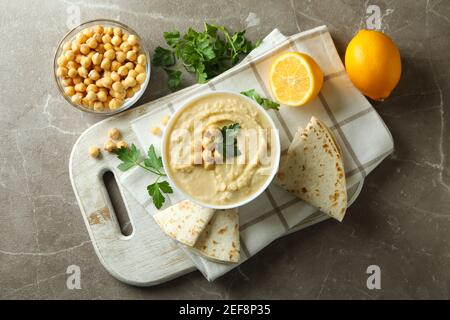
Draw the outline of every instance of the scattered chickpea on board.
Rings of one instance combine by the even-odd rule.
[[[122,28],[98,26],[91,28],[85,28],[76,35],[73,40],[67,41],[63,46],[63,51],[57,59],[57,66],[56,75],[60,78],[66,95],[70,97],[74,104],[99,112],[115,110],[121,107],[127,98],[132,98],[141,88],[147,77],[146,69],[147,57],[141,50],[137,35],[127,33]]]

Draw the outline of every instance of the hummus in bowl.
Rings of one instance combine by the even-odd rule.
[[[261,106],[254,101],[242,95],[225,91],[221,92],[217,91],[196,96],[178,109],[169,121],[163,136],[162,155],[163,164],[169,180],[177,188],[189,199],[203,206],[218,209],[227,209],[241,206],[251,201],[263,192],[268,186],[277,172],[280,158],[280,142],[277,128],[268,114]]]

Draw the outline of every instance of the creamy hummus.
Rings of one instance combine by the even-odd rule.
[[[277,154],[273,147],[276,136],[266,114],[245,98],[235,94],[223,93],[216,93],[205,96],[194,101],[187,106],[173,119],[167,130],[165,154],[167,166],[166,170],[177,187],[196,200],[211,205],[230,205],[242,201],[261,189],[265,183],[270,178]],[[227,136],[226,148],[237,150],[236,154],[224,156],[221,141],[223,142],[223,127],[239,124],[234,141]]]

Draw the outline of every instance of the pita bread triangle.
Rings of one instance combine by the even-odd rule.
[[[192,249],[193,251],[206,258],[215,262],[239,262],[240,256],[239,223],[239,218],[237,209],[228,209],[226,210],[217,210],[213,218],[209,222],[207,226],[200,236]]]
[[[314,117],[312,117],[306,128],[298,130],[290,146],[286,155],[282,157],[278,174],[277,173],[276,183],[288,191],[293,193],[306,202],[317,208],[328,215],[342,222],[347,206],[347,196],[345,175],[342,156],[341,152],[331,132],[321,121]]]
[[[214,214],[214,209],[206,208],[200,206],[188,200],[184,200],[168,208],[153,215],[153,217],[158,224],[165,233],[172,238],[190,247],[194,246],[200,235],[210,221]]]

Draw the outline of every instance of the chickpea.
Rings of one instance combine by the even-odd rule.
[[[134,87],[136,84],[137,83],[135,78],[128,76],[127,76],[125,80],[123,80],[122,84],[127,88]]]
[[[103,87],[108,88],[110,88],[112,86],[113,80],[111,77],[105,77],[103,78],[102,79],[102,83]]]
[[[73,82],[71,78],[64,78],[62,81],[62,82],[65,87],[69,86],[73,84]]]
[[[120,75],[115,71],[114,70],[111,74],[111,76],[110,76],[113,81],[115,82],[120,81]]]
[[[170,118],[170,115],[165,115],[162,119],[161,121],[164,126],[167,125],[168,122]]]
[[[88,93],[87,91],[86,98],[89,101],[93,101],[97,100],[97,94],[95,92],[91,91],[89,91]]]
[[[79,33],[76,38],[76,42],[81,45],[85,43],[88,38],[87,36],[82,33]]]
[[[91,146],[88,151],[90,156],[94,158],[98,158],[100,154],[100,150],[99,148],[95,146]]]
[[[123,33],[121,28],[117,27],[116,26],[113,30],[114,35],[117,36],[122,36]]]
[[[57,76],[62,77],[63,77],[67,76],[68,72],[68,69],[64,67],[58,67],[56,74],[57,72]]]
[[[104,27],[100,25],[96,25],[94,28],[94,32],[97,34],[103,34],[104,32]]]
[[[128,70],[132,70],[136,67],[135,66],[132,62],[128,62],[124,65],[126,66]]]
[[[136,78],[139,73],[137,72],[133,69],[134,70],[129,70],[128,75],[129,76],[134,77],[132,78]]]
[[[82,31],[82,32],[85,36],[89,38],[93,36],[94,33],[92,29],[91,28],[87,28]]]
[[[65,42],[63,45],[63,51],[66,51],[71,49],[71,42]]]
[[[121,65],[118,61],[114,60],[111,64],[111,71],[117,71],[118,69]]]
[[[84,83],[79,83],[74,86],[74,87],[77,92],[84,92],[86,91],[86,87]]]
[[[75,59],[75,55],[73,51],[71,50],[69,50],[65,52],[65,56],[68,62],[69,61],[73,61]]]
[[[80,52],[85,55],[87,55],[90,51],[90,47],[86,44],[81,44],[80,47]]]
[[[104,145],[104,149],[109,152],[111,152],[116,148],[116,144],[111,140],[107,140],[109,141],[106,141]]]
[[[105,50],[107,51],[112,49],[113,51],[114,49],[114,48],[111,43],[106,43],[104,46]]]
[[[81,62],[81,58],[82,60],[83,55],[79,54],[77,54],[75,58],[75,62],[78,64],[82,63]]]
[[[141,49],[139,45],[136,45],[132,47],[132,50],[138,53],[139,53]]]
[[[116,128],[111,128],[108,130],[108,134],[109,138],[113,139],[114,140],[118,140],[121,136],[121,135],[120,131]]]
[[[126,66],[123,66],[119,67],[119,68],[117,72],[120,76],[126,76],[128,73],[128,68]]]
[[[145,73],[141,73],[136,77],[136,81],[140,84],[144,83],[146,79],[146,73],[144,72]]]
[[[140,84],[137,85],[132,88],[132,89],[135,93],[139,92],[141,88]]]
[[[118,149],[123,148],[128,148],[128,144],[123,140],[119,141],[116,145],[116,146]]]
[[[72,96],[75,95],[76,91],[75,93],[75,90],[73,86],[69,86],[65,88],[65,91],[68,96]]]
[[[87,86],[91,85],[92,83],[93,85],[93,81],[89,78],[85,78],[83,81],[83,83]]]
[[[109,96],[113,98],[117,97],[116,96],[116,94],[117,92],[111,89],[110,91],[109,89]]]
[[[131,47],[129,43],[127,42],[122,42],[121,46],[120,44],[120,49],[125,53],[129,51],[130,49],[131,51]]]
[[[66,66],[69,69],[73,68],[76,69],[80,66],[74,61],[69,61]]]
[[[157,136],[161,135],[162,131],[160,127],[155,126],[155,127],[150,128],[150,132],[154,135],[159,135]]]
[[[134,90],[132,88],[128,88],[130,89],[127,89],[126,94],[126,98],[132,98],[135,94]]]
[[[145,55],[144,54],[140,54],[137,59],[137,63],[144,66],[145,65],[147,64],[147,60]]]
[[[102,42],[105,44],[109,44],[111,43],[111,39],[112,39],[110,35],[108,34],[104,34],[102,37]]]
[[[101,61],[102,63],[103,55],[100,53],[98,52],[94,54],[91,59],[93,64],[96,65],[100,65]]]
[[[98,44],[97,40],[94,38],[89,38],[86,42],[87,45],[92,49],[93,49],[97,48]]]
[[[138,44],[138,39],[136,35],[129,35],[127,41],[131,46],[133,46],[137,44]]]
[[[115,82],[114,84],[113,82],[112,89],[115,91],[119,92],[123,92],[125,89],[122,84],[121,82]]]
[[[86,78],[88,74],[88,72],[86,68],[82,66],[78,68],[77,71],[77,72],[81,77]]]
[[[122,100],[126,98],[127,93],[125,89],[123,92],[118,92],[114,91],[115,93],[114,98],[121,99],[122,99]]]
[[[77,70],[74,68],[70,68],[68,71],[68,76],[72,78],[75,78],[78,74]]]
[[[113,35],[113,28],[111,27],[105,27],[104,29],[104,33],[109,35]]]
[[[136,72],[140,73],[144,73],[145,71],[145,67],[143,65],[139,64],[135,66],[135,68]]]
[[[81,61],[81,65],[86,68],[89,68],[91,65],[91,58],[88,57],[90,56],[84,56],[86,57],[82,57]]]
[[[97,93],[99,89],[98,88],[95,84],[89,84],[86,89],[86,92],[92,92]]]
[[[74,40],[71,44],[71,49],[74,53],[78,54],[80,51],[80,44],[79,44],[75,41]]]
[[[89,78],[93,80],[94,81],[98,80],[100,78],[100,74],[95,70],[91,70],[89,73]]]
[[[118,109],[123,103],[123,100],[117,99],[118,98],[113,98],[109,103],[109,108],[112,110]]]
[[[78,105],[81,104],[82,99],[83,97],[81,93],[77,93],[71,97],[71,100],[73,103]]]
[[[124,42],[128,40],[129,35],[125,33],[122,35],[122,41]]]
[[[100,112],[104,110],[104,106],[102,102],[98,101],[96,101],[95,103],[94,101],[93,109],[96,111]]]
[[[101,68],[105,70],[109,70],[111,67],[111,62],[108,58],[104,58],[101,63]]]
[[[100,102],[105,102],[107,99],[107,95],[105,91],[100,91],[97,93],[97,97]]]
[[[119,46],[120,45],[122,40],[121,39],[120,37],[115,35],[111,40],[111,44],[115,46]]]
[[[104,57],[107,58],[112,61],[115,59],[116,55],[115,51],[112,49],[110,49],[105,52]]]
[[[123,63],[126,59],[126,54],[124,52],[120,51],[119,51],[117,52],[116,53],[116,59],[119,63]]]
[[[66,66],[68,61],[67,60],[65,56],[64,55],[60,55],[62,56],[58,57],[57,62],[58,66],[63,67],[61,66]]]
[[[73,78],[73,82],[75,85],[81,83],[83,83],[83,79],[82,78],[78,76],[79,77]]]
[[[127,59],[130,61],[136,61],[137,57],[136,52],[134,51],[128,51],[127,54]]]

